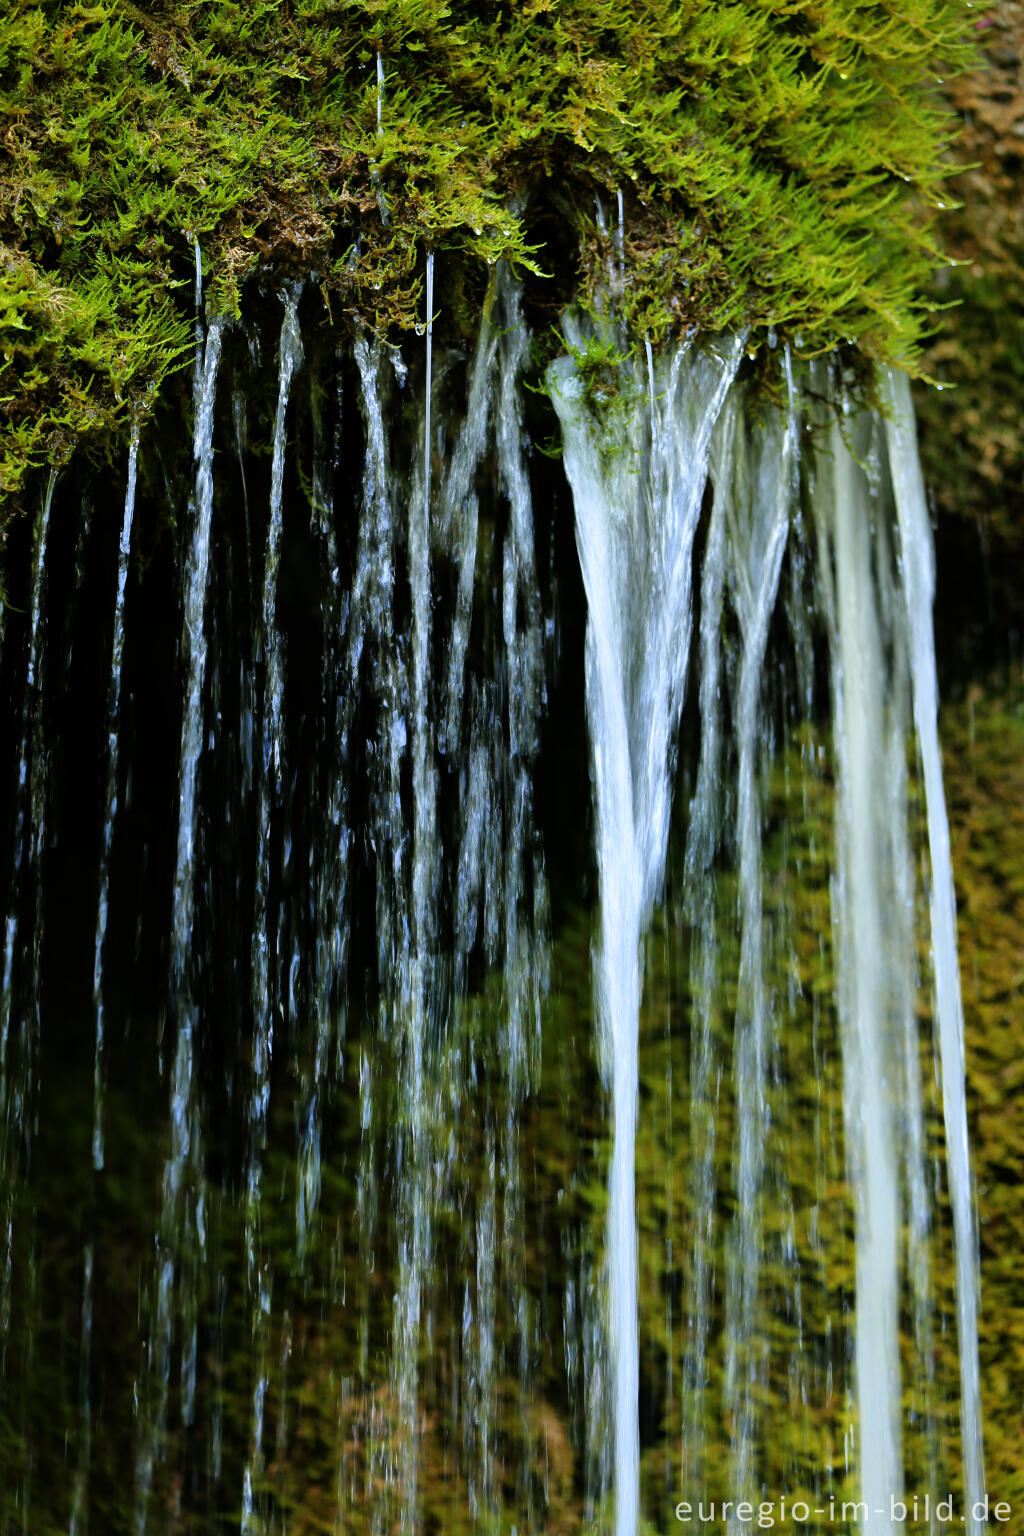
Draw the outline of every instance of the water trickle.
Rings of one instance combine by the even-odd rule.
[[[6,1065],[19,927],[19,908],[25,897],[25,887],[35,891],[35,920],[33,928],[31,1009],[38,1022],[40,972],[36,962],[41,952],[41,900],[44,880],[39,865],[45,842],[45,751],[42,710],[44,647],[43,621],[46,589],[46,559],[56,472],[51,472],[37,518],[34,536],[28,651],[22,711],[22,731],[15,790],[13,855],[6,922],[2,990],[0,997],[0,1068],[4,1073],[4,1095],[7,1099]],[[31,1036],[35,1030],[23,1023],[22,1030]]]
[[[103,987],[103,970],[110,892],[110,855],[118,807],[121,684],[124,641],[124,607],[134,510],[139,439],[138,425],[133,428],[129,452],[127,485],[119,545],[110,677],[107,706],[107,771],[99,873],[99,887],[93,967],[93,1002],[95,1014],[94,1117],[92,1144],[93,1167],[103,1169],[103,1059],[105,1026]]]
[[[524,450],[520,381],[530,342],[522,316],[520,291],[502,267],[496,280],[503,307],[503,331],[496,425],[498,470],[511,513],[502,556],[502,629],[507,666],[509,812],[507,818],[504,888],[498,898],[504,918],[504,955],[507,1026],[505,1055],[512,1094],[507,1130],[512,1133],[520,1096],[536,1077],[540,1058],[541,1004],[550,982],[545,949],[548,928],[546,884],[540,847],[532,846],[534,769],[539,747],[539,723],[545,700],[540,604],[537,587],[532,500]],[[518,1161],[510,1155],[508,1165],[510,1177]]]
[[[253,1018],[252,1070],[247,1113],[248,1153],[245,1242],[256,1376],[253,1390],[249,1454],[243,1477],[243,1532],[262,1528],[253,1507],[253,1482],[263,1470],[263,1407],[267,1389],[267,1351],[273,1277],[264,1252],[261,1204],[274,1031],[282,989],[281,971],[288,969],[280,924],[275,924],[268,905],[271,882],[271,813],[281,794],[285,676],[283,643],[277,615],[278,583],[281,552],[287,418],[292,380],[304,356],[298,321],[299,286],[286,293],[278,356],[278,387],[272,451],[269,515],[263,569],[260,638],[264,667],[263,695],[259,737],[257,835],[251,978]],[[282,858],[286,873],[289,842],[285,829]]]
[[[399,1453],[402,1531],[419,1529],[418,1495],[421,1433],[420,1353],[426,1282],[432,1242],[433,1182],[428,1153],[429,1124],[436,1111],[429,1101],[425,1059],[432,992],[437,883],[439,866],[436,820],[436,778],[429,728],[431,589],[429,550],[431,503],[433,315],[434,257],[430,252],[426,265],[425,364],[421,471],[413,476],[409,499],[408,556],[412,608],[407,690],[411,727],[412,790],[411,867],[402,922],[402,943],[394,980],[399,986],[394,1024],[400,1052],[399,1096],[404,1129],[398,1150],[401,1170],[396,1217],[399,1258],[395,1304],[395,1339],[392,1369],[399,1414],[404,1431]]]
[[[287,414],[292,378],[303,357],[298,322],[298,289],[286,295],[279,350],[278,393],[273,440],[269,518],[263,567],[260,641],[265,665],[258,765],[258,816],[252,964],[252,997],[255,1026],[249,1120],[252,1149],[249,1180],[249,1197],[257,1217],[260,1177],[259,1160],[265,1133],[274,1019],[279,990],[272,974],[272,924],[268,906],[270,883],[270,816],[281,786],[284,688],[284,650],[277,615],[277,593],[282,533]]]
[[[206,333],[193,436],[195,488],[190,508],[192,534],[186,566],[181,654],[185,691],[179,764],[179,805],[177,851],[172,899],[169,971],[177,1033],[170,1085],[170,1146],[162,1183],[162,1197],[152,1281],[150,1342],[145,1359],[143,1399],[138,1418],[135,1527],[139,1536],[147,1529],[154,1472],[167,1431],[170,1406],[173,1340],[179,1340],[181,1405],[186,1424],[191,1418],[194,1348],[198,1319],[198,1272],[206,1238],[206,1188],[201,1119],[195,1068],[197,1016],[193,993],[195,974],[193,943],[197,826],[197,779],[204,734],[203,711],[208,647],[205,622],[214,498],[213,418],[224,325],[218,317]]]
[[[0,1372],[4,1369],[14,1317],[16,1236],[19,1200],[19,1180],[29,1174],[38,1089],[44,875],[41,858],[45,849],[46,767],[43,703],[45,649],[44,628],[50,523],[57,473],[51,470],[37,516],[33,538],[25,679],[21,705],[21,730],[14,792],[13,841],[4,938],[3,972],[0,981]],[[31,946],[19,945],[20,920],[31,897]],[[26,1529],[31,1507],[31,1472],[18,1492]],[[35,1233],[30,1236],[29,1289],[35,1294]],[[34,1338],[30,1326],[25,1346],[27,1365],[31,1368]]]
[[[305,1260],[310,1225],[318,1208],[321,1186],[320,1150],[323,1094],[332,1059],[332,1042],[338,1040],[337,1062],[342,1063],[340,1048],[345,1022],[348,919],[345,907],[345,883],[348,830],[344,825],[347,765],[336,758],[345,732],[346,690],[344,678],[344,640],[347,612],[342,598],[332,482],[340,461],[343,413],[341,385],[337,390],[337,415],[329,453],[325,439],[325,427],[319,408],[314,416],[313,485],[312,519],[321,559],[324,597],[322,603],[323,633],[320,692],[324,707],[322,751],[323,773],[317,790],[321,813],[319,831],[310,862],[315,951],[311,991],[316,1022],[313,1061],[307,1065],[300,1125],[300,1149],[296,1197],[296,1227],[300,1262]]]
[[[207,655],[205,609],[213,509],[213,416],[224,323],[218,318],[212,322],[204,344],[202,381],[198,392],[194,434],[194,458],[196,469],[192,539],[186,566],[182,643],[182,660],[186,689],[180,755],[180,804],[171,932],[171,983],[178,989],[185,987],[192,936],[194,883],[195,879],[194,851],[196,832],[196,783],[203,730],[202,707]]]
[[[930,917],[948,1177],[953,1211],[957,1273],[957,1326],[961,1380],[961,1437],[965,1493],[970,1509],[967,1531],[976,1536],[982,1526],[975,1511],[985,1506],[985,1485],[977,1330],[978,1294],[978,1247],[974,1213],[965,1099],[964,1032],[956,938],[955,896],[937,725],[938,696],[931,610],[934,598],[934,556],[929,517],[917,451],[909,383],[905,375],[889,369],[883,377],[887,415],[886,432],[899,529],[904,598],[906,604],[914,719],[924,778],[931,871]]]
[[[444,533],[456,553],[459,571],[456,612],[451,633],[442,751],[450,739],[454,746],[459,740],[465,664],[472,609],[478,537],[479,504],[476,487],[478,469],[487,445],[488,421],[494,394],[494,367],[499,337],[489,315],[495,299],[493,287],[483,317],[470,377],[467,413],[442,485],[440,514]]]

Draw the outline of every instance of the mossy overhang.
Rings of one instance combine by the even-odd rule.
[[[151,4],[10,0],[0,24],[0,371],[5,420],[0,458],[0,537],[32,469],[60,462],[83,444],[108,451],[194,351],[194,251],[203,252],[206,308],[236,314],[254,273],[276,282],[301,273],[318,283],[331,319],[392,336],[422,322],[424,252],[433,251],[449,276],[437,323],[470,326],[488,265],[504,259],[528,275],[551,309],[575,297],[592,302],[614,244],[625,275],[622,305],[627,326],[656,343],[671,334],[748,326],[755,341],[770,328],[807,355],[843,344],[914,371],[928,315],[922,292],[938,260],[933,215],[945,201],[951,122],[936,83],[969,59],[968,9],[953,0],[739,0],[492,0],[156,0]]]

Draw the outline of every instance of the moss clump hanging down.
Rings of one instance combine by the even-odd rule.
[[[545,251],[557,214],[581,256],[572,284],[586,297],[616,241],[601,231],[595,194],[624,195],[625,318],[654,339],[682,327],[775,326],[810,351],[852,339],[869,355],[913,366],[920,333],[919,290],[936,258],[928,216],[939,198],[946,119],[933,82],[965,61],[964,7],[953,0],[528,0],[157,0],[149,4],[8,0],[0,24],[0,388],[6,420],[0,460],[0,492],[15,501],[27,468],[57,460],[85,436],[103,443],[186,357],[193,342],[190,269],[197,240],[209,278],[207,303],[235,312],[244,280],[256,270],[315,273],[333,318],[352,313],[382,333],[422,319],[422,249],[432,247],[447,264],[453,318],[485,262],[505,257],[538,273],[565,270],[564,252]]]

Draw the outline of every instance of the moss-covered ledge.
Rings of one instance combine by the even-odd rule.
[[[609,254],[594,195],[622,193],[627,317],[655,340],[671,329],[773,326],[808,352],[851,340],[867,354],[914,368],[922,332],[921,290],[936,259],[931,212],[942,203],[947,117],[934,83],[968,58],[967,11],[958,0],[520,0],[162,0],[149,4],[9,0],[0,23],[0,392],[5,420],[0,458],[0,538],[30,469],[58,461],[84,440],[109,446],[194,346],[193,261],[197,242],[208,274],[207,306],[236,312],[247,276],[314,273],[334,321],[354,316],[383,333],[421,322],[423,249],[442,252],[449,272],[448,323],[458,323],[457,295],[481,288],[486,263],[503,257],[550,279],[555,300],[592,287]],[[561,253],[551,250],[552,226],[561,220]]]

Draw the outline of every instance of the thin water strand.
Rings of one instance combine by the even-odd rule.
[[[200,1113],[195,1080],[195,1035],[197,1017],[193,994],[192,944],[197,823],[197,779],[203,736],[203,706],[208,646],[205,624],[214,497],[213,430],[217,380],[225,324],[218,316],[211,323],[205,339],[193,437],[195,488],[191,506],[192,534],[186,567],[181,650],[185,691],[179,764],[179,818],[173,896],[169,971],[177,1031],[170,1089],[170,1149],[165,1165],[154,1263],[150,1345],[146,1353],[145,1407],[138,1415],[135,1514],[137,1536],[146,1532],[154,1472],[166,1436],[171,1384],[171,1348],[176,1298],[182,1325],[181,1383],[186,1420],[191,1415],[189,1345],[197,1323],[196,1274],[205,1246],[205,1191]]]
[[[489,313],[496,299],[493,286],[486,300],[470,377],[467,410],[442,487],[440,513],[443,527],[456,552],[459,572],[456,605],[451,634],[445,710],[441,748],[446,751],[450,742],[453,751],[458,743],[466,657],[471,619],[478,538],[478,499],[475,487],[477,471],[486,448],[488,424],[494,392],[493,370],[499,336]]]
[[[44,890],[42,871],[38,868],[33,822],[45,805],[45,767],[43,761],[43,714],[44,616],[50,523],[58,471],[51,469],[34,527],[28,647],[22,709],[22,727],[15,792],[13,857],[8,893],[0,999],[0,1188],[3,1198],[0,1262],[0,1346],[6,1343],[10,1327],[17,1198],[16,1162],[31,1132],[31,1102],[36,1089],[36,1061],[38,1037],[38,976],[33,966],[32,991],[15,1022],[17,1041],[10,1041],[17,961],[21,953],[18,942],[20,910],[34,884],[36,929]],[[28,1519],[29,1498],[26,1489],[24,1518]]]
[[[343,832],[347,766],[338,756],[344,729],[345,697],[343,651],[346,611],[342,599],[332,480],[341,455],[342,391],[337,387],[337,417],[329,453],[325,440],[325,430],[316,390],[312,392],[314,409],[313,488],[312,523],[319,547],[324,594],[322,602],[323,642],[320,691],[324,712],[322,745],[325,768],[317,793],[322,812],[317,846],[311,853],[312,903],[315,943],[312,989],[316,1028],[313,1061],[304,1087],[305,1099],[301,1114],[296,1200],[296,1229],[300,1264],[305,1260],[308,1239],[321,1194],[321,1103],[334,1031],[343,1036],[348,926],[345,899],[346,847]]]
[[[282,637],[277,621],[277,588],[281,549],[287,415],[291,382],[303,356],[297,313],[299,292],[296,287],[285,298],[279,353],[278,395],[273,440],[269,518],[264,561],[260,634],[265,666],[259,767],[257,840],[252,965],[252,998],[254,1014],[253,1074],[249,1108],[249,1130],[252,1143],[249,1176],[249,1199],[258,1205],[259,1158],[264,1138],[268,1103],[270,1059],[273,1047],[274,1001],[271,992],[269,911],[271,809],[280,788],[283,735],[284,660]]]
[[[504,319],[495,428],[499,477],[509,504],[509,523],[502,554],[502,629],[507,665],[508,716],[507,771],[511,778],[511,816],[507,822],[504,890],[500,901],[504,915],[504,966],[507,1024],[505,1055],[510,1091],[510,1119],[526,1087],[536,1079],[540,1057],[541,1006],[549,984],[547,953],[547,889],[542,853],[533,828],[533,777],[539,746],[539,722],[545,701],[540,596],[537,586],[532,500],[524,450],[521,378],[529,350],[529,335],[522,317],[521,290],[502,263],[496,282]],[[534,889],[530,913],[525,913],[527,879]]]
[[[49,753],[44,713],[44,698],[46,659],[46,627],[42,621],[46,598],[46,558],[55,471],[51,471],[44,502],[33,584],[30,653],[30,671],[33,706],[31,719],[32,745],[29,778],[29,818],[26,883],[34,895],[34,917],[31,942],[32,978],[29,1030],[31,1038],[29,1054],[35,1056],[41,1025],[41,1011],[44,980],[45,862],[50,840],[49,817],[51,797]]]
[[[94,1117],[92,1141],[93,1167],[99,1171],[104,1167],[103,1105],[105,1010],[103,975],[109,905],[110,857],[118,806],[121,683],[124,642],[124,610],[134,511],[140,427],[134,423],[130,442],[125,503],[120,538],[111,659],[111,671],[107,703],[107,771],[99,871],[99,891],[94,948],[93,981],[93,1003],[95,1022],[94,1076]]]
[[[961,1382],[961,1441],[969,1536],[979,1536],[982,1523],[974,1512],[985,1504],[985,1482],[977,1334],[978,1294],[978,1245],[974,1211],[965,1097],[964,1034],[957,951],[955,897],[937,723],[938,695],[932,620],[934,593],[934,555],[929,516],[917,451],[909,383],[905,374],[889,368],[881,376],[887,405],[886,432],[898,521],[911,668],[914,719],[925,784],[931,876],[930,913],[949,1189],[953,1216],[957,1274],[957,1317]]]
[[[51,471],[36,521],[33,540],[33,559],[29,622],[29,641],[22,710],[22,732],[15,789],[14,844],[6,923],[2,991],[0,998],[0,1069],[3,1073],[4,1112],[10,1113],[6,1075],[6,1065],[19,926],[19,908],[24,899],[24,885],[30,885],[44,833],[36,825],[36,816],[45,808],[42,712],[42,688],[44,647],[43,614],[45,605],[47,553],[53,496],[57,480],[56,470]],[[42,891],[42,877],[37,869],[35,883],[37,893]],[[27,1022],[22,1022],[22,1033],[26,1034]],[[38,1006],[38,999],[33,997],[32,1008]],[[24,883],[20,874],[25,867]]]
[[[263,1466],[263,1405],[267,1388],[267,1340],[273,1280],[262,1242],[261,1215],[263,1159],[270,1092],[270,1070],[274,1039],[275,996],[271,988],[269,891],[271,810],[280,792],[283,742],[284,660],[282,637],[277,621],[277,589],[281,550],[287,417],[292,379],[304,356],[298,320],[299,285],[286,294],[279,346],[278,391],[272,454],[269,519],[264,560],[260,634],[265,665],[258,789],[258,816],[252,962],[253,1043],[252,1074],[247,1113],[248,1153],[245,1238],[252,1338],[257,1363],[248,1458],[243,1474],[243,1533],[263,1529],[259,1512],[253,1501],[253,1485]]]
[[[364,669],[365,683],[376,710],[375,750],[368,765],[368,818],[375,877],[377,972],[381,988],[377,1026],[384,1041],[411,1038],[411,1049],[421,1037],[412,1021],[411,933],[406,822],[402,799],[402,766],[408,743],[409,696],[404,647],[394,625],[397,543],[390,442],[381,373],[382,348],[359,337],[355,347],[366,436],[360,529],[351,602],[347,670],[352,701]],[[416,1526],[415,1476],[419,1431],[416,1421],[420,1307],[419,1264],[422,1230],[415,1221],[423,1206],[412,1186],[416,1181],[408,1142],[413,1130],[406,1113],[393,1150],[398,1167],[400,1206],[395,1222],[399,1245],[390,1369],[391,1389],[402,1407],[397,1446],[381,1424],[377,1395],[371,1392],[361,1418],[367,1427],[367,1476],[379,1479],[388,1496],[378,1501],[375,1530],[397,1515],[404,1529]],[[375,1158],[371,1061],[364,1056],[360,1076],[363,1135],[360,1152],[360,1249],[372,1263],[380,1175]],[[405,1106],[417,1066],[406,1053],[400,1090]],[[423,516],[423,484],[409,496],[410,519],[420,523]],[[351,714],[347,714],[341,752],[348,753]],[[368,1382],[373,1374],[365,1363],[362,1378]]]
[[[418,1498],[421,1426],[419,1359],[425,1288],[431,1242],[431,1172],[427,1148],[431,1110],[427,1097],[425,1056],[431,981],[435,902],[439,856],[436,833],[436,780],[427,714],[430,683],[430,593],[431,435],[434,257],[428,251],[426,267],[425,366],[421,477],[414,473],[409,502],[408,549],[412,610],[409,692],[413,794],[408,922],[408,947],[403,1003],[396,1021],[403,1044],[399,1087],[406,1124],[400,1152],[402,1170],[397,1209],[399,1264],[393,1368],[399,1411],[405,1430],[400,1449],[402,1530],[413,1532],[421,1526]]]
[[[205,615],[213,508],[213,421],[217,376],[223,340],[223,321],[218,317],[211,322],[203,353],[203,371],[194,430],[194,455],[196,471],[192,537],[186,568],[182,644],[183,673],[187,681],[180,754],[179,785],[180,802],[174,887],[172,900],[171,975],[173,988],[181,989],[185,983],[192,939],[196,825],[196,787],[202,736],[203,699],[207,654]]]
[[[431,598],[430,549],[431,491],[431,433],[434,257],[431,251],[427,256],[426,287],[426,363],[423,425],[422,494],[411,495],[408,536],[409,579],[412,593],[411,678],[413,801],[412,899],[414,992],[413,1017],[425,1006],[429,952],[433,944],[436,873],[436,775],[431,759],[428,716],[430,681]],[[422,1069],[422,1037],[412,1043],[413,1093],[419,1095],[418,1077]],[[422,1031],[422,1016],[413,1027]]]

